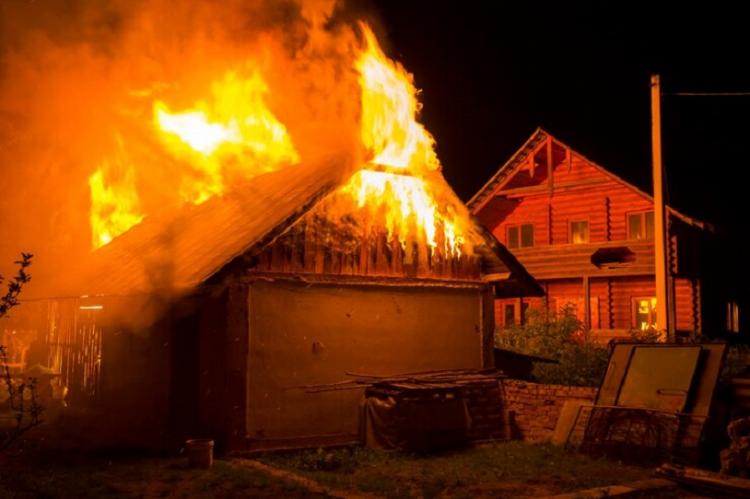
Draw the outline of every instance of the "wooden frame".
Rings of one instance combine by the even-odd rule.
[[[631,299],[631,326],[635,329],[640,329],[637,319],[638,311],[638,307],[637,302],[644,300],[649,301],[649,325],[656,327],[656,307],[653,307],[650,302],[653,300],[657,300],[655,296],[632,296]]]
[[[739,320],[740,312],[738,303],[735,301],[728,301],[726,304],[727,307],[726,312],[726,328],[728,332],[735,333],[740,333]]]
[[[568,219],[568,244],[586,244],[591,242],[591,224],[590,217],[584,217],[576,219]],[[573,223],[582,223],[584,222],[586,223],[586,237],[585,241],[577,243],[573,241]]]
[[[650,241],[654,240],[654,234],[649,235],[646,229],[646,213],[654,213],[653,208],[648,210],[643,210],[629,211],[625,213],[626,239],[629,240],[646,240]],[[641,222],[641,237],[634,239],[630,237],[630,217],[634,215],[639,215]]]
[[[520,248],[520,224],[510,224],[505,226],[505,241],[506,246],[510,249],[515,249]],[[515,245],[511,245],[510,234],[510,229],[516,229],[516,240]]]
[[[502,318],[501,316],[502,323],[500,325],[505,329],[512,326],[519,325],[524,325],[526,322],[526,314],[530,307],[529,301],[526,301],[521,298],[516,298],[512,299],[506,299],[501,301],[502,305]],[[508,319],[509,315],[508,313],[509,309],[512,310],[513,316],[513,322],[509,323]]]
[[[505,243],[508,249],[513,249],[527,248],[536,247],[535,243],[536,237],[534,224],[529,222],[519,223],[509,224],[505,225]],[[523,239],[522,235],[524,226],[530,226],[532,233],[532,245],[523,245]],[[511,245],[510,242],[509,231],[512,229],[518,229],[518,238],[517,245]]]

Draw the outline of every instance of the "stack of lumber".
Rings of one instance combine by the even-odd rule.
[[[400,388],[419,389],[432,389],[461,387],[478,383],[489,382],[495,383],[506,376],[500,371],[493,368],[485,369],[458,369],[440,370],[401,374],[392,376],[382,376],[345,372],[351,379],[329,384],[305,385],[299,387],[310,393],[314,393],[328,391],[388,386]]]
[[[695,468],[687,467],[681,467],[670,464],[664,464],[656,470],[657,474],[696,491],[702,494],[706,494],[710,497],[750,497],[750,480],[748,479],[730,476],[723,474]]]

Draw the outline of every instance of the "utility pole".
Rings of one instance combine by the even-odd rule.
[[[662,334],[666,334],[666,339],[674,339],[672,319],[669,313],[671,306],[669,292],[669,282],[667,252],[667,228],[666,209],[664,201],[663,172],[661,141],[661,109],[660,102],[661,98],[660,81],[659,75],[651,75],[652,145],[652,166],[655,232],[654,237],[655,257],[656,293],[656,328]]]

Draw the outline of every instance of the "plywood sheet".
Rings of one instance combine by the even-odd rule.
[[[683,412],[702,350],[700,346],[636,346],[634,350],[617,401],[617,406],[644,408],[670,412]]]

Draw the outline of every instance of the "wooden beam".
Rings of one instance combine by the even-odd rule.
[[[552,196],[554,187],[553,184],[553,154],[552,139],[550,136],[547,140],[547,145],[546,149],[547,155],[547,165],[548,183],[549,195]]]
[[[605,195],[604,200],[604,217],[605,231],[604,229],[605,235],[605,241],[611,241],[611,204],[609,196]]]
[[[591,327],[591,308],[590,304],[591,300],[590,291],[590,281],[588,276],[583,276],[584,300],[584,325],[586,332],[590,331]]]
[[[548,235],[547,233],[548,244],[551,245],[553,244],[553,226],[552,228],[553,220],[553,208],[550,200],[547,207],[547,221]]]
[[[661,103],[660,80],[658,75],[651,75],[652,149],[652,164],[654,204],[656,277],[656,314],[657,330],[666,335],[666,339],[673,339],[674,325],[670,320],[670,312],[668,264],[667,247],[667,227],[666,212],[664,200],[663,173],[661,141]]]

